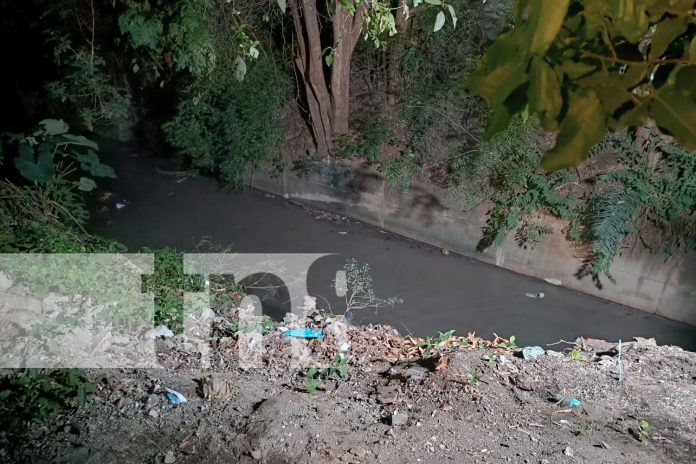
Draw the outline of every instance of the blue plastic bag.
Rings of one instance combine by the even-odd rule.
[[[286,336],[311,339],[319,338],[323,338],[324,334],[322,329],[303,328],[301,329],[292,329],[288,330],[283,334]]]

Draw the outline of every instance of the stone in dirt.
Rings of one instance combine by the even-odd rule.
[[[174,454],[171,450],[170,450],[166,452],[164,458],[164,463],[167,464],[172,464],[176,462],[176,458]]]
[[[391,421],[390,421],[392,426],[403,426],[407,424],[408,420],[408,415],[409,414],[405,413],[396,412],[391,415]]]

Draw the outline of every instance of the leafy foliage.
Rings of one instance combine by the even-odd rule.
[[[557,187],[567,181],[568,173],[560,172],[548,175],[540,172],[538,168],[542,155],[537,142],[538,132],[537,122],[533,118],[525,122],[520,119],[514,119],[506,131],[482,146],[485,156],[499,160],[492,169],[492,184],[495,190],[492,209],[488,212],[488,219],[478,246],[480,250],[502,243],[509,232],[515,229],[534,212],[546,212],[559,218],[569,218],[573,213],[573,199],[560,196],[555,192]]]
[[[314,367],[308,369],[304,372],[303,377],[304,386],[309,393],[312,393],[321,387],[323,379],[334,379],[338,380],[346,378],[348,374],[348,358],[338,354],[331,365],[327,367],[318,369]]]
[[[27,424],[35,420],[45,419],[49,414],[54,412],[83,406],[86,402],[89,395],[95,392],[96,388],[94,384],[86,380],[78,370],[69,369],[57,370],[31,369],[22,369],[0,378],[0,417],[2,417],[3,429],[11,433],[17,433]]]
[[[260,59],[248,68],[245,79],[241,82],[234,81],[233,74],[219,73],[210,81],[194,84],[188,89],[186,98],[179,106],[176,118],[164,125],[165,133],[169,141],[193,166],[216,176],[226,183],[232,185],[239,185],[247,172],[262,160],[267,159],[280,140],[279,119],[280,107],[284,100],[286,89],[281,72],[269,61]]]
[[[101,127],[113,125],[121,131],[129,130],[133,122],[131,95],[125,84],[114,78],[113,69],[107,65],[105,54],[97,41],[97,11],[73,2],[47,2],[42,7],[47,10],[41,20],[40,27],[53,56],[53,63],[57,72],[57,78],[44,84],[51,112],[62,116],[90,131]]]
[[[347,259],[344,265],[345,279],[345,292],[346,312],[367,309],[377,309],[387,306],[392,307],[403,302],[403,300],[397,297],[381,298],[376,295],[374,288],[373,279],[370,266],[366,263],[360,263],[355,258]],[[335,286],[339,286],[340,282],[335,282]]]
[[[360,118],[356,123],[356,135],[350,136],[341,136],[339,140],[339,155],[344,157],[351,156],[358,156],[372,163],[376,163],[380,161],[382,157],[381,149],[383,144],[387,142],[392,133],[390,126],[384,115],[380,112],[376,112]]]
[[[155,325],[164,325],[176,332],[181,332],[183,328],[183,300],[184,292],[203,291],[203,284],[197,276],[185,274],[183,267],[183,254],[171,248],[154,249],[155,269],[152,275],[143,275],[143,290],[155,293]]]
[[[649,117],[655,120],[660,128],[671,134],[687,149],[696,149],[696,132],[691,121],[696,120],[696,95],[693,84],[696,76],[696,42],[692,1],[626,0],[524,0],[519,2],[514,28],[501,35],[487,51],[481,67],[468,79],[471,89],[486,100],[492,110],[487,129],[489,135],[503,130],[514,114],[527,111],[537,113],[545,130],[559,130],[556,146],[544,156],[543,166],[552,170],[579,164],[593,146],[603,138],[607,129],[614,131],[625,126],[638,127]]]
[[[408,152],[402,154],[399,158],[388,161],[382,169],[385,173],[385,176],[389,185],[398,189],[403,194],[407,193],[416,177],[422,170],[421,166],[416,162],[415,157],[412,153]]]
[[[597,276],[604,273],[611,279],[610,267],[614,258],[621,250],[629,236],[639,234],[643,243],[657,250],[672,253],[695,248],[696,225],[696,155],[654,133],[647,142],[645,147],[637,148],[630,137],[625,135],[613,137],[608,140],[620,155],[620,164],[600,177],[600,181],[606,186],[590,198],[585,209],[577,217],[588,227],[575,238],[591,242],[593,253],[592,261],[581,272]],[[659,157],[659,161],[652,168],[647,164],[650,157]]]

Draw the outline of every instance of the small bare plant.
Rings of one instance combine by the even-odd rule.
[[[347,259],[343,269],[345,274],[345,281],[341,282],[337,278],[334,283],[334,287],[343,291],[346,305],[346,313],[360,310],[371,309],[377,309],[385,307],[394,307],[395,305],[403,303],[403,299],[396,297],[382,298],[376,297],[370,265],[366,263],[359,263],[355,258]]]

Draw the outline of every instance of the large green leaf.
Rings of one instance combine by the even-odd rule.
[[[63,120],[49,119],[44,119],[38,123],[43,126],[47,134],[51,136],[56,135],[64,134],[68,132],[69,127]]]
[[[684,92],[694,98],[696,98],[696,64],[675,69],[672,73],[674,77],[674,87],[679,90]]]
[[[600,100],[594,92],[589,92],[585,94],[572,95],[568,110],[561,124],[555,147],[544,155],[542,164],[545,169],[552,171],[573,166],[582,162],[591,148],[605,136],[606,128],[603,111]]]
[[[624,88],[615,82],[611,82],[606,85],[598,87],[595,90],[601,102],[604,109],[608,114],[612,114],[620,107],[627,102],[631,100],[631,94]]]
[[[564,61],[560,66],[562,71],[571,79],[577,79],[587,75],[597,69],[596,65],[592,65],[587,63],[572,61]]]
[[[691,41],[689,46],[688,49],[688,56],[691,62],[696,62],[696,37],[694,37]]]
[[[96,153],[90,150],[86,153],[76,153],[75,158],[80,164],[80,168],[96,177],[107,177],[114,178],[116,177],[115,173],[111,167],[101,163]]]
[[[683,147],[688,150],[696,150],[696,100],[688,92],[681,88],[677,88],[670,84],[666,84],[659,89],[654,96],[654,100],[651,105],[650,110],[650,115],[656,122],[659,127],[667,131],[676,138]]]
[[[656,31],[652,37],[652,41],[649,56],[652,61],[662,56],[667,49],[670,43],[678,36],[686,31],[687,25],[684,18],[671,18],[665,20],[658,24]]]
[[[556,119],[560,112],[563,104],[563,100],[559,83],[556,74],[550,66],[541,57],[536,57],[532,60],[529,77],[530,83],[528,94],[528,98],[530,109],[538,114],[543,127],[549,130],[555,129]]]
[[[529,50],[533,53],[542,54],[546,52],[560,30],[564,19],[567,13],[570,0],[527,0],[522,2],[521,7],[523,19],[527,18],[526,22],[521,28],[529,44]]]
[[[94,180],[90,178],[84,177],[80,177],[78,185],[78,189],[82,191],[89,192],[95,189],[96,188],[96,184]]]
[[[53,162],[52,151],[45,146],[39,147],[38,154],[35,156],[34,148],[26,141],[22,141],[19,145],[19,156],[14,159],[14,164],[22,176],[28,180],[34,182],[48,183],[52,180],[55,173],[55,166]]]
[[[611,16],[613,19],[613,24],[627,40],[635,43],[646,33],[649,25],[647,11],[647,5],[646,0],[607,0]]]
[[[78,136],[71,134],[63,134],[63,138],[65,139],[65,143],[75,145],[83,146],[97,150],[98,146],[96,142],[90,140],[83,136]]]
[[[485,139],[489,139],[494,135],[505,130],[508,126],[512,117],[506,106],[501,104],[492,108],[484,134]]]

